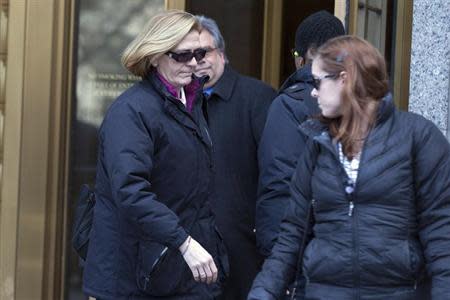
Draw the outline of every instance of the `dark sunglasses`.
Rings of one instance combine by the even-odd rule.
[[[319,90],[320,89],[321,81],[325,79],[330,78],[334,79],[338,77],[337,76],[336,74],[329,74],[319,77],[313,77],[311,83],[312,86],[317,90]]]
[[[184,63],[191,61],[194,57],[197,62],[198,62],[202,60],[205,56],[207,52],[207,50],[202,48],[199,48],[192,51],[174,52],[170,51],[165,53],[167,55],[171,58],[178,62],[183,63]]]

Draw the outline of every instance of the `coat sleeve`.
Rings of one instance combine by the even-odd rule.
[[[414,163],[417,210],[418,214],[419,236],[424,250],[427,272],[432,281],[432,299],[448,299],[450,292],[450,145],[439,129],[430,122],[424,120],[424,123],[418,122],[420,128],[420,132],[415,140],[415,150]]]
[[[252,131],[255,144],[258,146],[260,141],[262,132],[265,124],[268,110],[273,100],[276,96],[276,93],[274,89],[264,83],[258,82],[259,83],[252,88],[255,93],[250,97],[254,97],[254,99],[251,111],[251,119],[250,117]]]
[[[288,208],[285,213],[285,216],[281,224],[279,236],[270,256],[265,260],[262,270],[255,279],[251,290],[248,299],[281,299],[285,293],[287,286],[294,278],[298,266],[299,254],[301,245],[306,227],[306,219],[309,208],[311,191],[310,186],[311,175],[315,161],[314,146],[311,141],[299,160],[293,177],[291,183],[291,195]]]
[[[258,197],[256,205],[256,236],[258,248],[261,254],[268,257],[277,238],[280,224],[282,219],[290,197],[289,184],[296,167],[297,161],[305,146],[305,139],[299,128],[300,119],[305,119],[305,115],[301,116],[296,116],[288,101],[298,101],[293,99],[286,99],[284,95],[280,95],[274,101],[270,107],[265,127],[263,132],[258,150],[259,176]]]
[[[132,106],[126,103],[120,103],[109,111],[100,131],[100,141],[102,145],[104,159],[103,166],[109,177],[109,182],[113,197],[119,210],[119,214],[138,226],[144,234],[160,243],[172,248],[178,248],[188,236],[185,230],[180,226],[178,216],[159,200],[156,194],[151,191],[151,183],[150,178],[153,167],[153,160],[155,145],[151,130],[145,126],[141,113]]]

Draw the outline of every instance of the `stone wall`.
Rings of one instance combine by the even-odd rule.
[[[411,50],[410,85],[409,110],[420,114],[433,121],[450,140],[450,83],[449,79],[450,69],[450,1],[446,0],[436,0],[432,1],[424,0],[414,0],[413,9],[412,45]]]

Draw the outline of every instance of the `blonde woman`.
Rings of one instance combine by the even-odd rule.
[[[132,73],[143,79],[119,96],[109,109],[99,131],[99,148],[96,187],[96,205],[85,269],[83,287],[85,293],[97,299],[213,299],[218,296],[227,273],[227,259],[223,244],[215,227],[215,221],[209,205],[212,169],[211,158],[211,142],[198,95],[202,90],[203,81],[194,77],[193,72],[197,62],[205,56],[206,50],[200,48],[198,26],[193,15],[179,11],[168,11],[155,16],[137,38],[128,46],[123,55],[123,64]]]

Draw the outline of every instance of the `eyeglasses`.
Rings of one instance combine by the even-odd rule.
[[[334,79],[338,77],[337,76],[336,74],[326,74],[326,75],[319,77],[313,77],[311,83],[312,86],[317,90],[319,90],[320,89],[321,81],[325,79],[330,78]]]
[[[174,52],[170,51],[165,53],[167,55],[171,58],[180,63],[186,63],[190,61],[194,58],[198,62],[202,60],[205,56],[208,51],[207,50],[202,48],[199,48],[192,51]]]
[[[295,58],[296,58],[300,57],[300,53],[294,48],[292,48],[291,51],[292,56]]]
[[[207,53],[205,54],[208,55],[208,53],[210,53],[218,49],[217,47],[212,48],[208,47],[202,49],[205,49]]]

